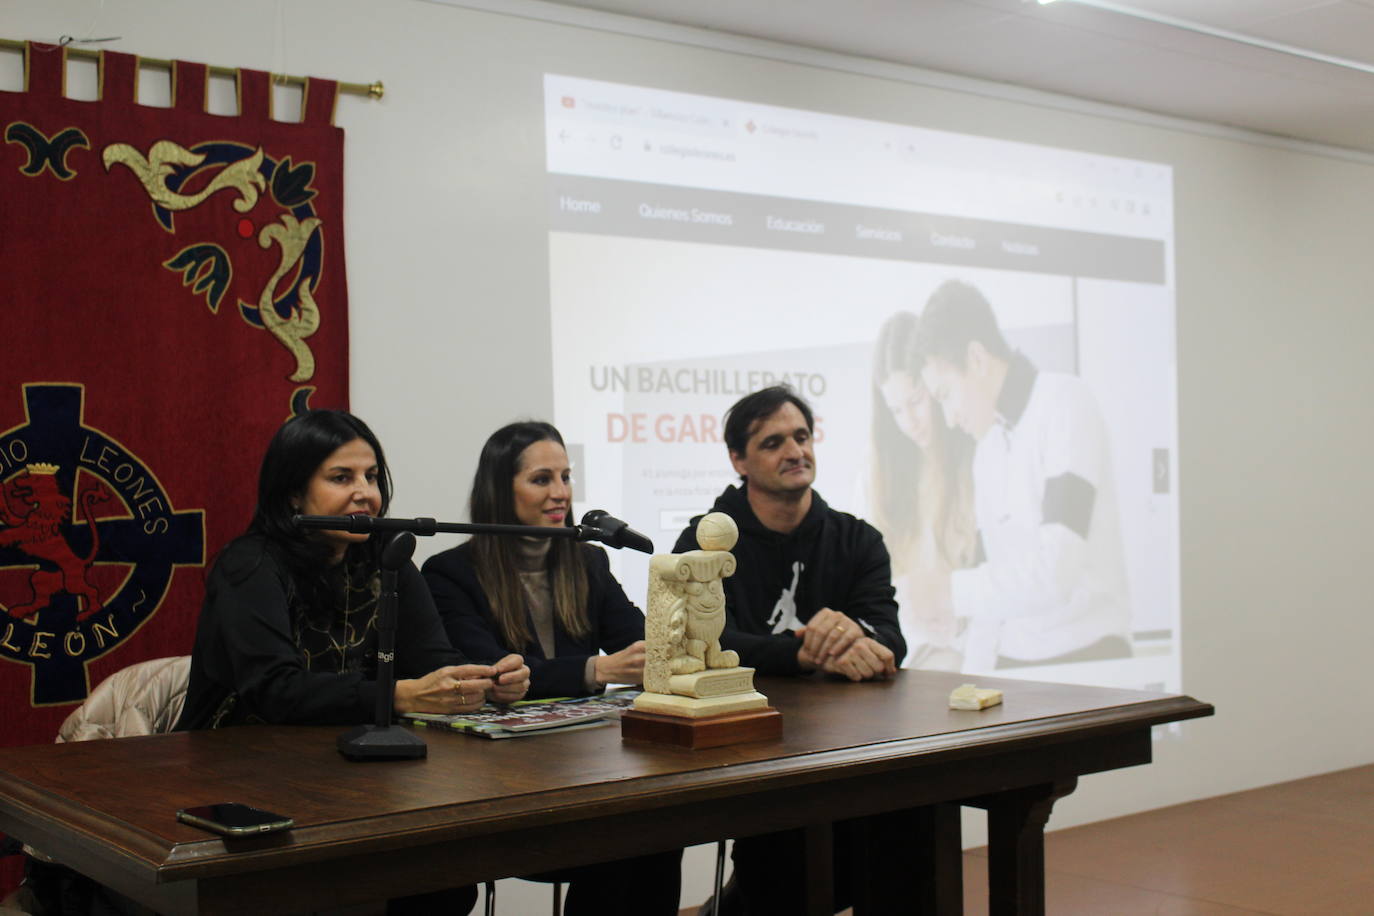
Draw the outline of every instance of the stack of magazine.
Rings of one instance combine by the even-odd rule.
[[[632,688],[581,698],[562,698],[522,701],[506,706],[488,703],[473,712],[455,715],[406,713],[404,717],[419,725],[435,728],[445,728],[492,739],[497,739],[567,731],[603,725],[618,719],[621,712],[630,707],[641,691]]]

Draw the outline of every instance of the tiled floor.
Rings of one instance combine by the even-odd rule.
[[[1177,916],[1374,916],[1374,766],[1368,766],[1048,833],[1046,840],[1046,909],[1053,916],[1132,916],[1143,913]],[[971,916],[986,914],[986,848],[965,852],[965,913]]]

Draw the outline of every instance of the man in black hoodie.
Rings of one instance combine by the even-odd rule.
[[[724,436],[732,463],[743,484],[726,488],[712,508],[734,518],[740,537],[732,552],[738,561],[738,572],[724,581],[728,616],[720,644],[739,653],[742,663],[765,675],[792,675],[818,670],[860,681],[891,676],[906,653],[891,582],[889,556],[878,530],[852,515],[833,510],[812,487],[815,475],[814,424],[810,407],[788,387],[775,386],[752,393],[735,404],[726,414]],[[697,516],[677,540],[675,553],[696,549]]]
[[[878,531],[857,517],[831,509],[812,487],[815,478],[814,423],[810,406],[787,386],[775,386],[752,393],[735,404],[725,416],[724,435],[729,457],[743,484],[728,487],[712,507],[733,517],[740,535],[732,552],[739,562],[735,574],[724,580],[727,620],[720,644],[739,653],[742,663],[766,675],[796,675],[819,671],[858,682],[891,677],[907,651],[899,626],[888,552]],[[700,912],[717,916],[787,916],[804,911],[805,855],[803,831],[793,830],[735,840],[734,872],[719,900],[710,900]],[[833,840],[835,910],[851,905],[850,869],[856,835],[868,834],[869,895],[877,913],[907,910],[916,896],[908,868],[900,866],[900,853],[913,832],[910,816],[900,813],[837,823]],[[675,553],[696,549],[697,516],[677,541]]]

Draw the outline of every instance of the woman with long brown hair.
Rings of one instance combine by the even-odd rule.
[[[567,538],[474,535],[470,541],[431,557],[422,568],[450,638],[461,651],[475,659],[497,658],[511,652],[522,652],[530,669],[530,698],[591,694],[612,683],[641,683],[644,663],[644,619],[611,573],[605,550]],[[549,423],[529,421],[510,424],[493,433],[482,450],[469,501],[472,522],[561,527],[572,525],[571,469],[561,434]],[[678,912],[681,850],[671,851],[529,877],[570,882],[566,911],[569,916],[618,915],[674,916]]]
[[[530,698],[588,695],[612,683],[637,684],[642,680],[644,619],[611,574],[605,550],[567,538],[526,538],[476,534],[468,542],[433,556],[422,567],[450,639],[468,658],[495,659],[513,651],[523,653],[531,671]],[[472,522],[562,527],[572,525],[571,469],[561,435],[551,424],[534,421],[512,423],[493,433],[482,450],[470,498]]]

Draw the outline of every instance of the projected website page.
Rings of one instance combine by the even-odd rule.
[[[722,415],[739,397],[768,384],[787,383],[810,402],[815,412],[816,491],[833,507],[873,521],[889,546],[909,667],[1130,687],[1181,690],[1172,174],[1168,166],[893,124],[546,74],[545,97],[555,421],[570,445],[579,511],[603,507],[651,537],[660,553],[731,484],[738,484],[722,440]],[[933,294],[985,303],[1007,347],[995,421],[985,430],[961,417],[958,390],[927,374],[913,343]],[[630,598],[644,607],[648,558],[621,552],[612,559]]]

